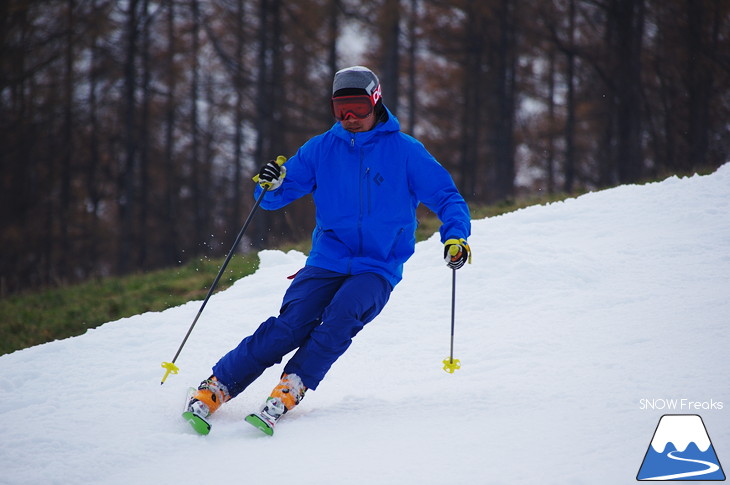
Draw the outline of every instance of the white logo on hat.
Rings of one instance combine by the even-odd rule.
[[[371,96],[372,101],[374,106],[382,96],[381,91],[381,86],[378,84]],[[370,86],[369,84],[368,90],[370,90],[372,85],[372,82]]]

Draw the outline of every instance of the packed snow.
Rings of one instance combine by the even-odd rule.
[[[668,179],[658,183],[624,186],[474,222],[472,238],[473,263],[456,272],[455,356],[462,365],[454,374],[444,373],[442,361],[450,354],[451,272],[442,262],[442,246],[436,235],[419,244],[384,312],[364,329],[319,387],[281,420],[272,438],[244,423],[243,416],[258,409],[277,381],[283,365],[272,367],[246,391],[213,415],[211,435],[199,437],[180,417],[186,390],[208,376],[213,363],[277,310],[291,275],[304,264],[305,256],[297,252],[262,251],[260,270],[212,297],[176,363],[182,370],[161,385],[161,362],[171,360],[202,302],[196,301],[158,313],[148,313],[105,324],[78,337],[48,343],[0,357],[0,484],[180,484],[184,483],[411,484],[632,484],[662,414],[700,414],[721,463],[730,465],[730,163],[710,175]]]

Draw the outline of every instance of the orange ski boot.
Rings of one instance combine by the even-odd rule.
[[[226,386],[217,380],[216,376],[212,376],[201,383],[196,390],[191,387],[186,400],[186,406],[182,416],[199,434],[209,434],[211,426],[206,419],[212,414],[224,403],[231,399]]]

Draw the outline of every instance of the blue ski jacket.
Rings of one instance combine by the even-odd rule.
[[[388,111],[388,121],[378,123],[371,131],[355,133],[345,130],[339,122],[326,132],[309,140],[285,163],[286,175],[280,187],[265,194],[260,206],[268,211],[278,209],[307,194],[312,193],[316,208],[316,225],[312,237],[312,247],[306,264],[344,274],[377,273],[386,278],[393,287],[402,279],[403,265],[415,251],[416,209],[420,202],[436,213],[442,223],[440,228],[441,242],[453,238],[468,238],[471,230],[469,209],[446,169],[414,138],[401,132],[397,118]],[[259,196],[262,189],[257,185],[255,196]]]

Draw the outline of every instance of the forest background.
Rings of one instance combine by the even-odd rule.
[[[333,72],[352,64],[366,64],[380,75],[385,103],[400,119],[403,131],[416,136],[452,174],[463,195],[472,204],[498,203],[533,194],[572,193],[711,169],[730,160],[730,2],[723,0],[196,0],[6,0],[0,8],[0,297],[26,290],[177,265],[201,256],[214,257],[227,253],[253,201],[251,177],[262,163],[281,154],[290,156],[303,142],[333,125],[329,104]],[[305,198],[285,209],[256,218],[243,250],[306,238],[313,225],[312,198]]]

